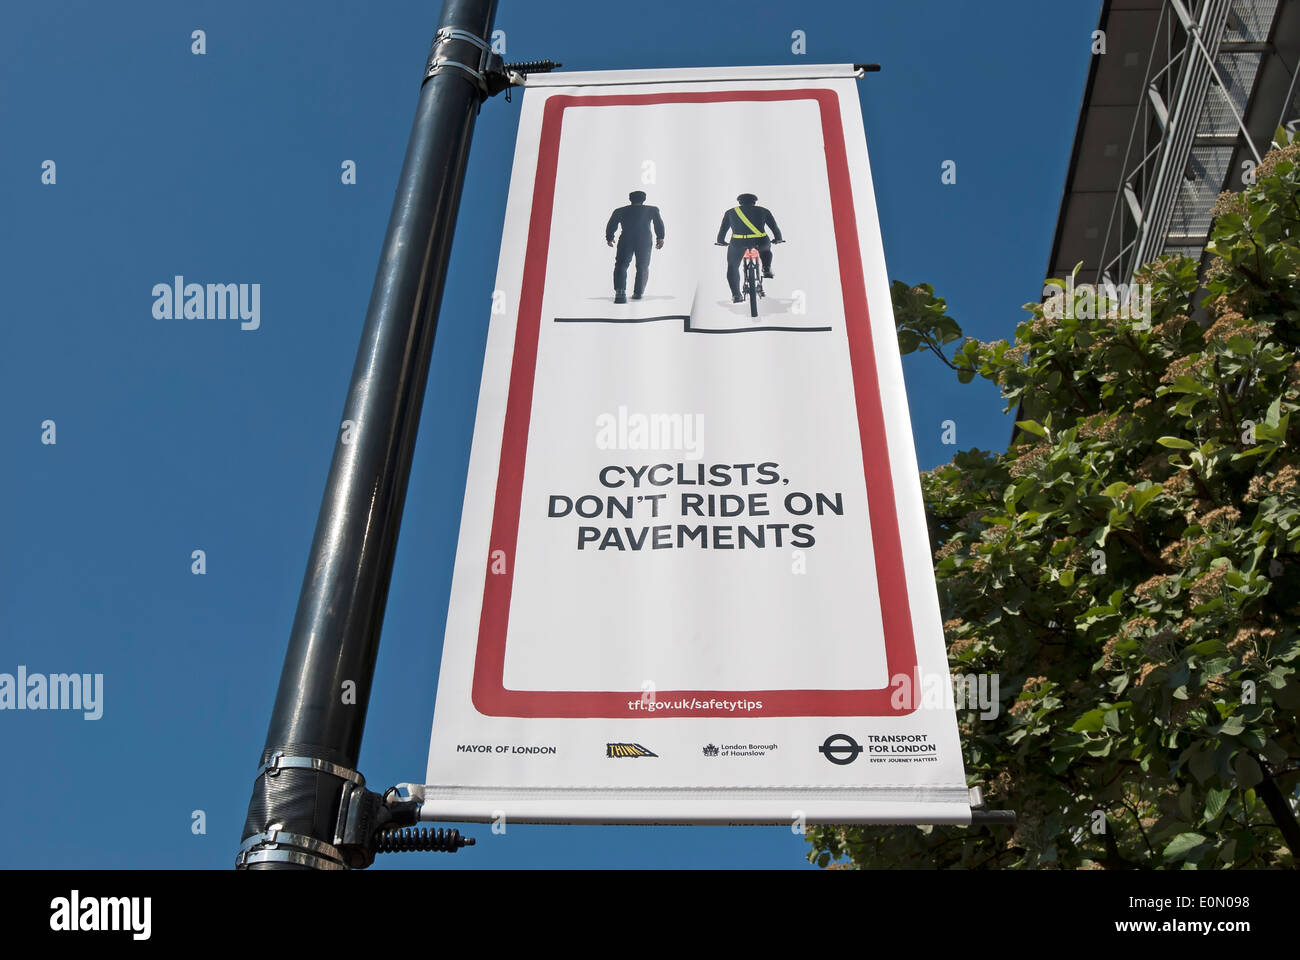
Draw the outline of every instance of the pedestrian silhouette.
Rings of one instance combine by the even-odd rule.
[[[740,286],[739,266],[747,249],[754,248],[758,249],[764,277],[773,279],[771,242],[784,243],[781,231],[768,208],[757,206],[757,196],[751,193],[744,193],[737,197],[739,205],[725,211],[715,244],[728,247],[726,276],[731,292],[733,302],[743,302]],[[767,226],[771,228],[773,235],[770,239],[766,231]],[[731,233],[730,243],[726,242],[726,236],[729,229]]]
[[[613,280],[615,291],[615,303],[627,303],[626,284],[628,267],[635,256],[636,266],[632,300],[639,300],[643,295],[649,275],[649,264],[653,249],[663,248],[665,229],[658,207],[645,205],[646,194],[642,191],[633,191],[628,196],[631,204],[614,209],[606,225],[605,238],[608,246],[615,247],[615,232],[621,227],[617,241]]]

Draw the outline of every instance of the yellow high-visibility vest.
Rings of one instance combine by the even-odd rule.
[[[732,208],[739,218],[752,232],[749,234],[737,234],[733,232],[732,239],[749,239],[767,237],[767,234],[763,231],[759,231],[745,215],[741,212],[741,208],[739,206]]]

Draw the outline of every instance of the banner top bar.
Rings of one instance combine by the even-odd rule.
[[[686,82],[712,82],[738,80],[775,80],[845,78],[862,76],[862,70],[853,64],[814,64],[810,65],[787,65],[588,71],[530,74],[526,80],[525,87],[587,86],[592,85],[622,85],[644,83]]]

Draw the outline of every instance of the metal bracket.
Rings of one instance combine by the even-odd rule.
[[[340,870],[348,868],[354,858],[338,846],[338,839],[332,844],[304,835],[285,831],[280,823],[270,825],[264,832],[249,836],[240,846],[236,860],[236,869],[245,869],[252,864],[272,862],[288,863],[324,870]],[[364,792],[364,777],[358,772],[333,762],[310,756],[286,756],[283,751],[276,751],[257,769],[254,781],[264,776],[269,780],[278,777],[283,770],[299,770],[323,773],[343,780],[342,796],[345,801],[353,790]]]
[[[384,848],[383,837],[387,832],[416,824],[419,818],[419,801],[399,796],[395,788],[391,788],[382,795],[353,784],[345,784],[341,795],[333,840],[345,863],[354,869],[367,867],[373,863],[376,854]]]
[[[402,849],[453,850],[473,841],[459,836],[393,840],[400,828],[414,826],[419,820],[420,798],[403,794],[394,786],[381,795],[365,788],[364,777],[356,771],[315,757],[289,756],[278,750],[257,770],[257,777],[275,778],[284,770],[301,770],[325,773],[344,780],[338,796],[338,812],[331,842],[283,830],[280,823],[273,824],[263,832],[249,837],[240,845],[235,867],[242,870],[255,863],[279,862],[329,870],[365,868],[373,863],[376,853]]]
[[[504,65],[506,85],[505,87],[506,101],[510,103],[510,87],[525,85],[529,73],[547,73],[564,65],[550,60],[513,62]]]
[[[255,863],[281,862],[327,870],[360,869],[372,864],[376,853],[389,849],[406,849],[384,841],[387,834],[418,822],[419,801],[399,794],[395,788],[391,788],[382,796],[364,788],[359,782],[360,774],[353,774],[357,779],[348,778],[341,788],[337,819],[331,842],[296,833],[286,832],[278,822],[243,841],[237,854],[236,869],[244,869]],[[308,763],[281,762],[278,766],[264,765],[269,777],[278,769],[323,769]],[[413,846],[409,849],[445,849],[441,846]],[[284,758],[286,762],[313,758]],[[323,771],[336,774],[339,769]]]
[[[363,776],[355,771],[337,764],[314,757],[298,756],[285,756],[282,751],[277,751],[263,764],[258,769],[255,775],[255,780],[262,776],[275,777],[283,769],[300,769],[320,771],[348,781],[360,787],[364,787],[365,781]]]
[[[425,81],[447,68],[453,68],[467,74],[479,89],[480,97],[484,100],[510,85],[502,58],[493,52],[489,44],[476,34],[459,28],[443,27],[436,30],[424,74]],[[446,51],[457,43],[467,43],[477,48],[479,52],[476,62],[468,62],[450,55]]]
[[[971,819],[970,826],[1016,826],[1016,812],[1008,810],[986,810],[982,787],[977,785],[969,788],[969,802],[971,809]]]
[[[504,63],[502,57],[492,51],[490,44],[474,33],[459,28],[443,27],[435,33],[423,76],[426,81],[446,68],[453,68],[467,75],[478,88],[481,101],[504,91],[509,102],[511,86],[523,86],[529,73],[548,72],[563,65],[549,60],[544,60]],[[470,44],[478,50],[477,60],[466,61],[447,55],[448,46],[461,42]]]

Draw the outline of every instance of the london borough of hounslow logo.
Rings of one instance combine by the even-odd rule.
[[[659,756],[639,743],[607,743],[606,758],[627,758],[655,757]]]
[[[716,757],[719,753],[719,748],[715,744],[709,743],[702,748],[703,755],[707,757]]]

